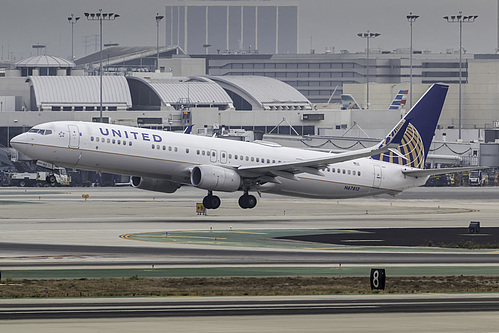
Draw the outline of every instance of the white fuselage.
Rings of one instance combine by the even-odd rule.
[[[235,141],[216,138],[107,124],[78,122],[53,122],[37,126],[29,132],[20,135],[11,141],[14,147],[31,158],[53,163],[60,166],[166,180],[184,185],[191,185],[190,174],[193,167],[203,165],[215,165],[235,169],[243,166],[272,165],[286,162],[324,157],[330,155],[329,153],[264,144]],[[263,184],[257,189],[278,194],[320,198],[348,198],[387,193],[395,194],[409,188],[423,185],[428,177],[407,177],[402,172],[403,167],[399,165],[366,158],[333,164],[323,171],[324,176],[302,173],[297,175],[298,180],[276,177],[277,182]]]

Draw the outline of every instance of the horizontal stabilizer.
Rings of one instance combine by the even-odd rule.
[[[402,173],[408,176],[415,177],[421,177],[451,173],[466,171],[477,170],[487,169],[489,167],[478,167],[474,166],[476,167],[467,167],[445,168],[422,169],[403,170]]]

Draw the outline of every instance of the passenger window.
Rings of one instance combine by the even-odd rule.
[[[197,155],[200,155],[200,150],[197,150]]]
[[[166,150],[166,146],[163,145],[162,149],[165,150]]]
[[[186,148],[186,153],[188,154],[190,150],[188,149],[190,148]]]
[[[168,148],[169,151],[172,151],[172,147],[170,145]]]
[[[159,150],[160,149],[160,145],[156,145],[156,149]]]
[[[351,173],[351,170],[348,170],[348,175],[352,174]]]
[[[115,144],[116,142],[116,140],[114,138],[112,141],[112,144]]]
[[[254,162],[254,157],[251,157],[251,161]]]
[[[361,176],[361,172],[359,170],[357,174],[359,175],[357,176]]]
[[[215,157],[216,155],[215,151],[214,151],[211,153],[212,157]]]
[[[152,145],[152,149],[155,149],[155,145],[153,143]]]
[[[129,146],[132,146],[132,141],[129,141]]]
[[[260,162],[258,161],[260,160],[257,156],[256,161],[256,162]]]
[[[117,144],[120,145],[121,144],[121,140],[117,140]]]
[[[270,164],[270,160],[268,159],[267,158],[267,163]]]
[[[249,161],[249,157],[247,155],[245,158],[246,161]]]
[[[94,137],[92,135],[91,137],[91,141],[93,142],[94,141]]]
[[[346,170],[344,169],[342,170],[343,174],[346,174]]]
[[[205,151],[203,149],[202,153],[203,157],[205,155]]]
[[[232,159],[232,155],[230,153],[229,155],[229,159]]]
[[[107,142],[107,143],[111,143],[109,142],[111,141],[108,137]]]
[[[177,152],[178,150],[178,148],[176,146],[174,149],[174,152]]]
[[[123,145],[126,145],[126,141],[123,141]]]

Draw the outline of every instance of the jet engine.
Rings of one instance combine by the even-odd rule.
[[[240,187],[242,182],[238,173],[234,170],[212,165],[202,165],[200,166],[195,166],[191,172],[191,182],[193,186],[203,189],[211,191],[215,190],[229,192],[237,191]]]
[[[130,181],[132,187],[135,187],[141,189],[159,192],[168,193],[174,193],[180,186],[180,184],[166,180],[153,178],[148,178],[133,176]]]

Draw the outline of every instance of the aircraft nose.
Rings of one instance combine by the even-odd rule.
[[[28,135],[25,133],[23,133],[16,136],[10,140],[10,143],[12,147],[21,152],[25,152],[27,149],[28,145]]]

